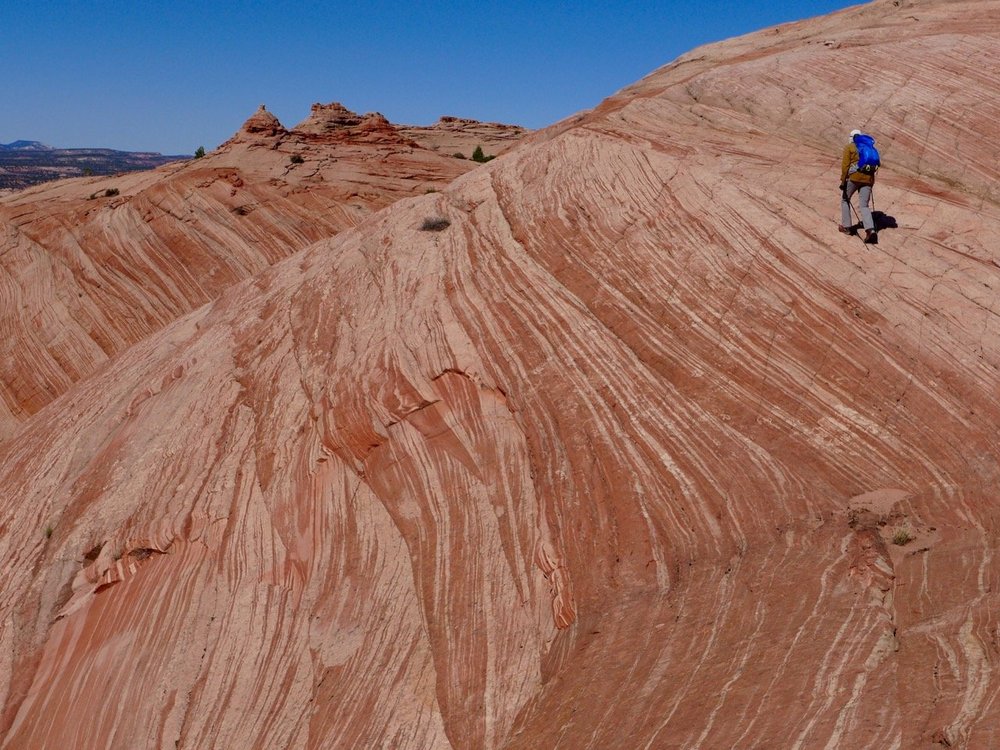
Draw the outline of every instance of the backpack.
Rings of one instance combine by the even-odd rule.
[[[880,165],[880,157],[878,151],[875,147],[875,141],[870,135],[864,134],[857,134],[853,139],[859,155],[857,171],[869,175],[874,174]]]

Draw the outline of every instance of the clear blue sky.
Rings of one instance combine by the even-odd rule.
[[[227,139],[262,102],[289,127],[304,119],[312,103],[338,101],[358,112],[379,111],[396,123],[431,124],[444,114],[542,127],[590,106],[698,45],[858,4],[847,0],[700,0],[536,2],[525,0],[491,3],[468,0],[316,2],[188,2],[7,0],[0,11],[0,144],[26,138],[61,147],[100,147],[190,154],[201,144],[210,150]]]

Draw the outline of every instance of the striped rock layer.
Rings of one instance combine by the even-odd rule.
[[[205,157],[147,172],[62,181],[0,197],[0,442],[16,434],[25,420],[117,354],[180,317],[217,298],[226,289],[323,238],[329,238],[397,200],[438,190],[477,164],[436,151],[438,127],[417,128],[422,145],[377,114],[359,117],[340,105],[315,105],[311,117],[289,132],[262,106],[225,145]],[[520,128],[469,122],[467,141],[495,132],[509,149],[526,131]]]
[[[434,194],[402,200],[352,228],[279,262],[135,344],[34,414],[0,450],[0,554],[6,582],[0,594],[0,747],[163,748],[987,748],[1000,746],[999,579],[1000,209],[997,204],[1000,1],[875,3],[698,50]],[[873,132],[884,154],[875,199],[887,225],[876,247],[836,232],[840,152],[852,127]],[[427,217],[450,221],[442,231],[421,231]]]

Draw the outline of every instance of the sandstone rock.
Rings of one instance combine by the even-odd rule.
[[[317,135],[322,135],[358,126],[362,121],[361,117],[337,102],[327,104],[314,103],[311,108],[311,113],[306,119],[297,125],[294,129],[302,133]]]
[[[325,140],[311,132],[288,131],[262,106],[229,141],[203,158],[144,173],[50,183],[0,198],[0,300],[0,325],[6,333],[0,341],[0,442],[14,435],[24,420],[121,351],[179,317],[216,298],[226,288],[318,240],[354,226],[369,214],[401,198],[421,195],[440,188],[474,166],[422,148],[400,135],[380,114],[369,115],[342,129],[338,138]],[[315,106],[313,123],[350,120],[341,105]],[[115,198],[105,197],[109,187],[120,192]]]
[[[283,135],[286,131],[276,116],[267,111],[265,105],[262,104],[257,111],[242,125],[241,132],[252,134],[261,134],[269,136]]]
[[[491,155],[500,155],[511,149],[518,143],[523,141],[530,131],[520,126],[497,123],[486,123],[472,119],[443,116],[432,126],[399,126],[400,133],[404,136],[410,138],[424,147],[448,155],[460,153],[469,158],[477,146],[482,147],[485,153]]]
[[[998,450],[1000,219],[993,198],[1000,80],[989,63],[1000,32],[1000,1],[928,2],[902,35],[896,5],[877,3],[699,50],[434,194],[406,199],[227,288],[220,297],[137,342],[36,413],[0,451],[0,555],[6,579],[0,594],[0,730],[7,747],[842,748],[997,747],[997,601],[1000,456]],[[875,249],[836,232],[836,178],[845,125],[866,121],[887,156],[877,187],[881,209],[899,221]],[[887,544],[880,525],[899,518],[927,535],[917,548]],[[954,145],[917,145],[911,120]],[[889,101],[870,109],[888,78],[908,110]],[[419,231],[428,215],[451,222],[440,232]]]

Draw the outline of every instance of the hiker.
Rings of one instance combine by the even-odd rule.
[[[866,233],[864,243],[877,245],[878,239],[871,208],[872,202],[872,190],[879,163],[878,153],[874,146],[874,139],[858,130],[851,130],[851,140],[845,147],[843,152],[840,188],[842,197],[841,207],[842,219],[839,231],[848,234],[857,234],[857,228],[851,218],[851,198],[855,192],[859,193],[860,213],[863,227]]]

